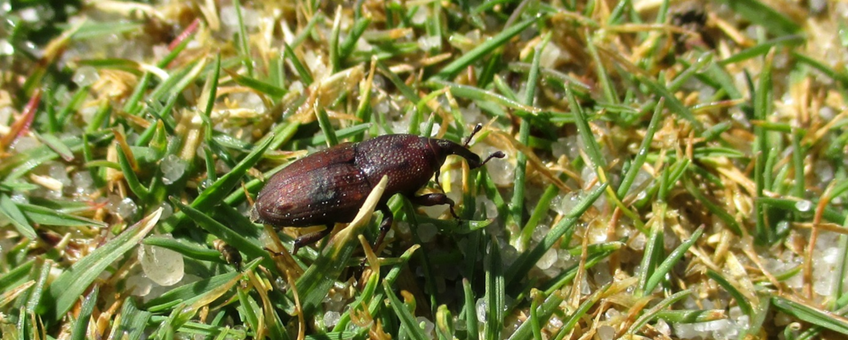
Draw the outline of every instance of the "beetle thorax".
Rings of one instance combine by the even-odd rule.
[[[370,183],[374,185],[386,174],[390,179],[384,195],[387,198],[396,193],[413,193],[429,182],[438,167],[442,163],[437,163],[436,155],[433,148],[428,144],[428,139],[419,136],[402,134],[381,136],[358,144],[356,148],[356,166],[363,172]]]

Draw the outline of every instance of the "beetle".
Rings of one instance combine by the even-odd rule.
[[[469,140],[483,127],[478,124],[463,145],[444,139],[437,139],[408,134],[393,134],[380,136],[358,143],[343,143],[309,155],[294,162],[271,177],[258,195],[250,213],[251,220],[257,223],[269,224],[276,227],[303,227],[325,225],[327,229],[298,237],[294,243],[293,253],[297,253],[299,248],[314,243],[331,233],[335,223],[347,223],[352,221],[372,189],[384,175],[388,176],[388,184],[376,207],[383,213],[379,236],[374,247],[378,247],[391,227],[394,217],[386,202],[395,194],[402,194],[418,205],[430,206],[448,204],[453,217],[458,218],[453,209],[455,203],[442,192],[415,196],[416,192],[428,183],[434,174],[439,178],[439,170],[448,155],[456,155],[465,158],[471,169],[480,167],[493,158],[504,158],[504,153],[500,151],[495,152],[482,161],[479,156],[468,149]]]

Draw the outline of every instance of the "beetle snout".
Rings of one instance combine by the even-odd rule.
[[[468,164],[471,169],[475,169],[481,166],[481,158],[475,154],[472,153],[472,154],[467,157],[466,160]]]

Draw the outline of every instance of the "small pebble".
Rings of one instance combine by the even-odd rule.
[[[434,224],[430,223],[423,223],[418,226],[418,235],[422,242],[428,243],[432,241],[438,233],[438,229]]]
[[[423,51],[428,51],[433,48],[437,47],[441,40],[442,39],[438,36],[422,36],[417,41],[420,49]]]
[[[325,327],[329,328],[333,327],[337,324],[340,319],[340,313],[335,311],[328,311],[324,313],[323,320]]]
[[[536,266],[540,269],[545,270],[551,267],[557,260],[557,253],[556,249],[550,249],[544,253],[542,257],[537,261]]]
[[[100,77],[98,71],[94,67],[90,66],[82,66],[76,70],[72,77],[72,81],[81,87],[90,86],[94,84]]]
[[[422,329],[425,335],[432,336],[435,329],[435,327],[434,323],[425,317],[421,316],[420,316],[416,318],[417,322]]]
[[[480,298],[476,301],[475,306],[477,318],[479,322],[486,322],[487,320],[487,303],[484,298]]]
[[[180,281],[184,275],[184,260],[182,254],[176,252],[172,250],[156,246],[141,244],[138,249],[138,257],[146,276],[155,283],[162,286],[170,286]]]
[[[187,167],[187,163],[177,156],[173,154],[170,154],[163,159],[160,165],[162,172],[162,179],[165,184],[168,185],[172,184],[180,179],[185,173]]]
[[[123,199],[122,199],[115,209],[115,213],[124,219],[127,220],[134,216],[137,212],[138,208],[134,201],[128,197]]]

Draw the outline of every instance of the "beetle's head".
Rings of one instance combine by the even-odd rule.
[[[482,125],[478,124],[466,140],[463,146],[448,140],[440,139],[436,139],[434,147],[439,163],[442,164],[447,155],[457,155],[466,159],[470,168],[474,169],[482,166],[493,158],[504,158],[505,154],[500,151],[495,152],[488,156],[485,160],[481,160],[480,156],[472,152],[468,149],[468,145],[474,135],[481,130]]]
[[[445,159],[448,155],[457,155],[466,159],[471,168],[476,168],[480,166],[481,161],[480,157],[463,146],[451,141],[443,139],[434,139],[431,145],[436,154],[436,157],[439,164],[444,163]]]

